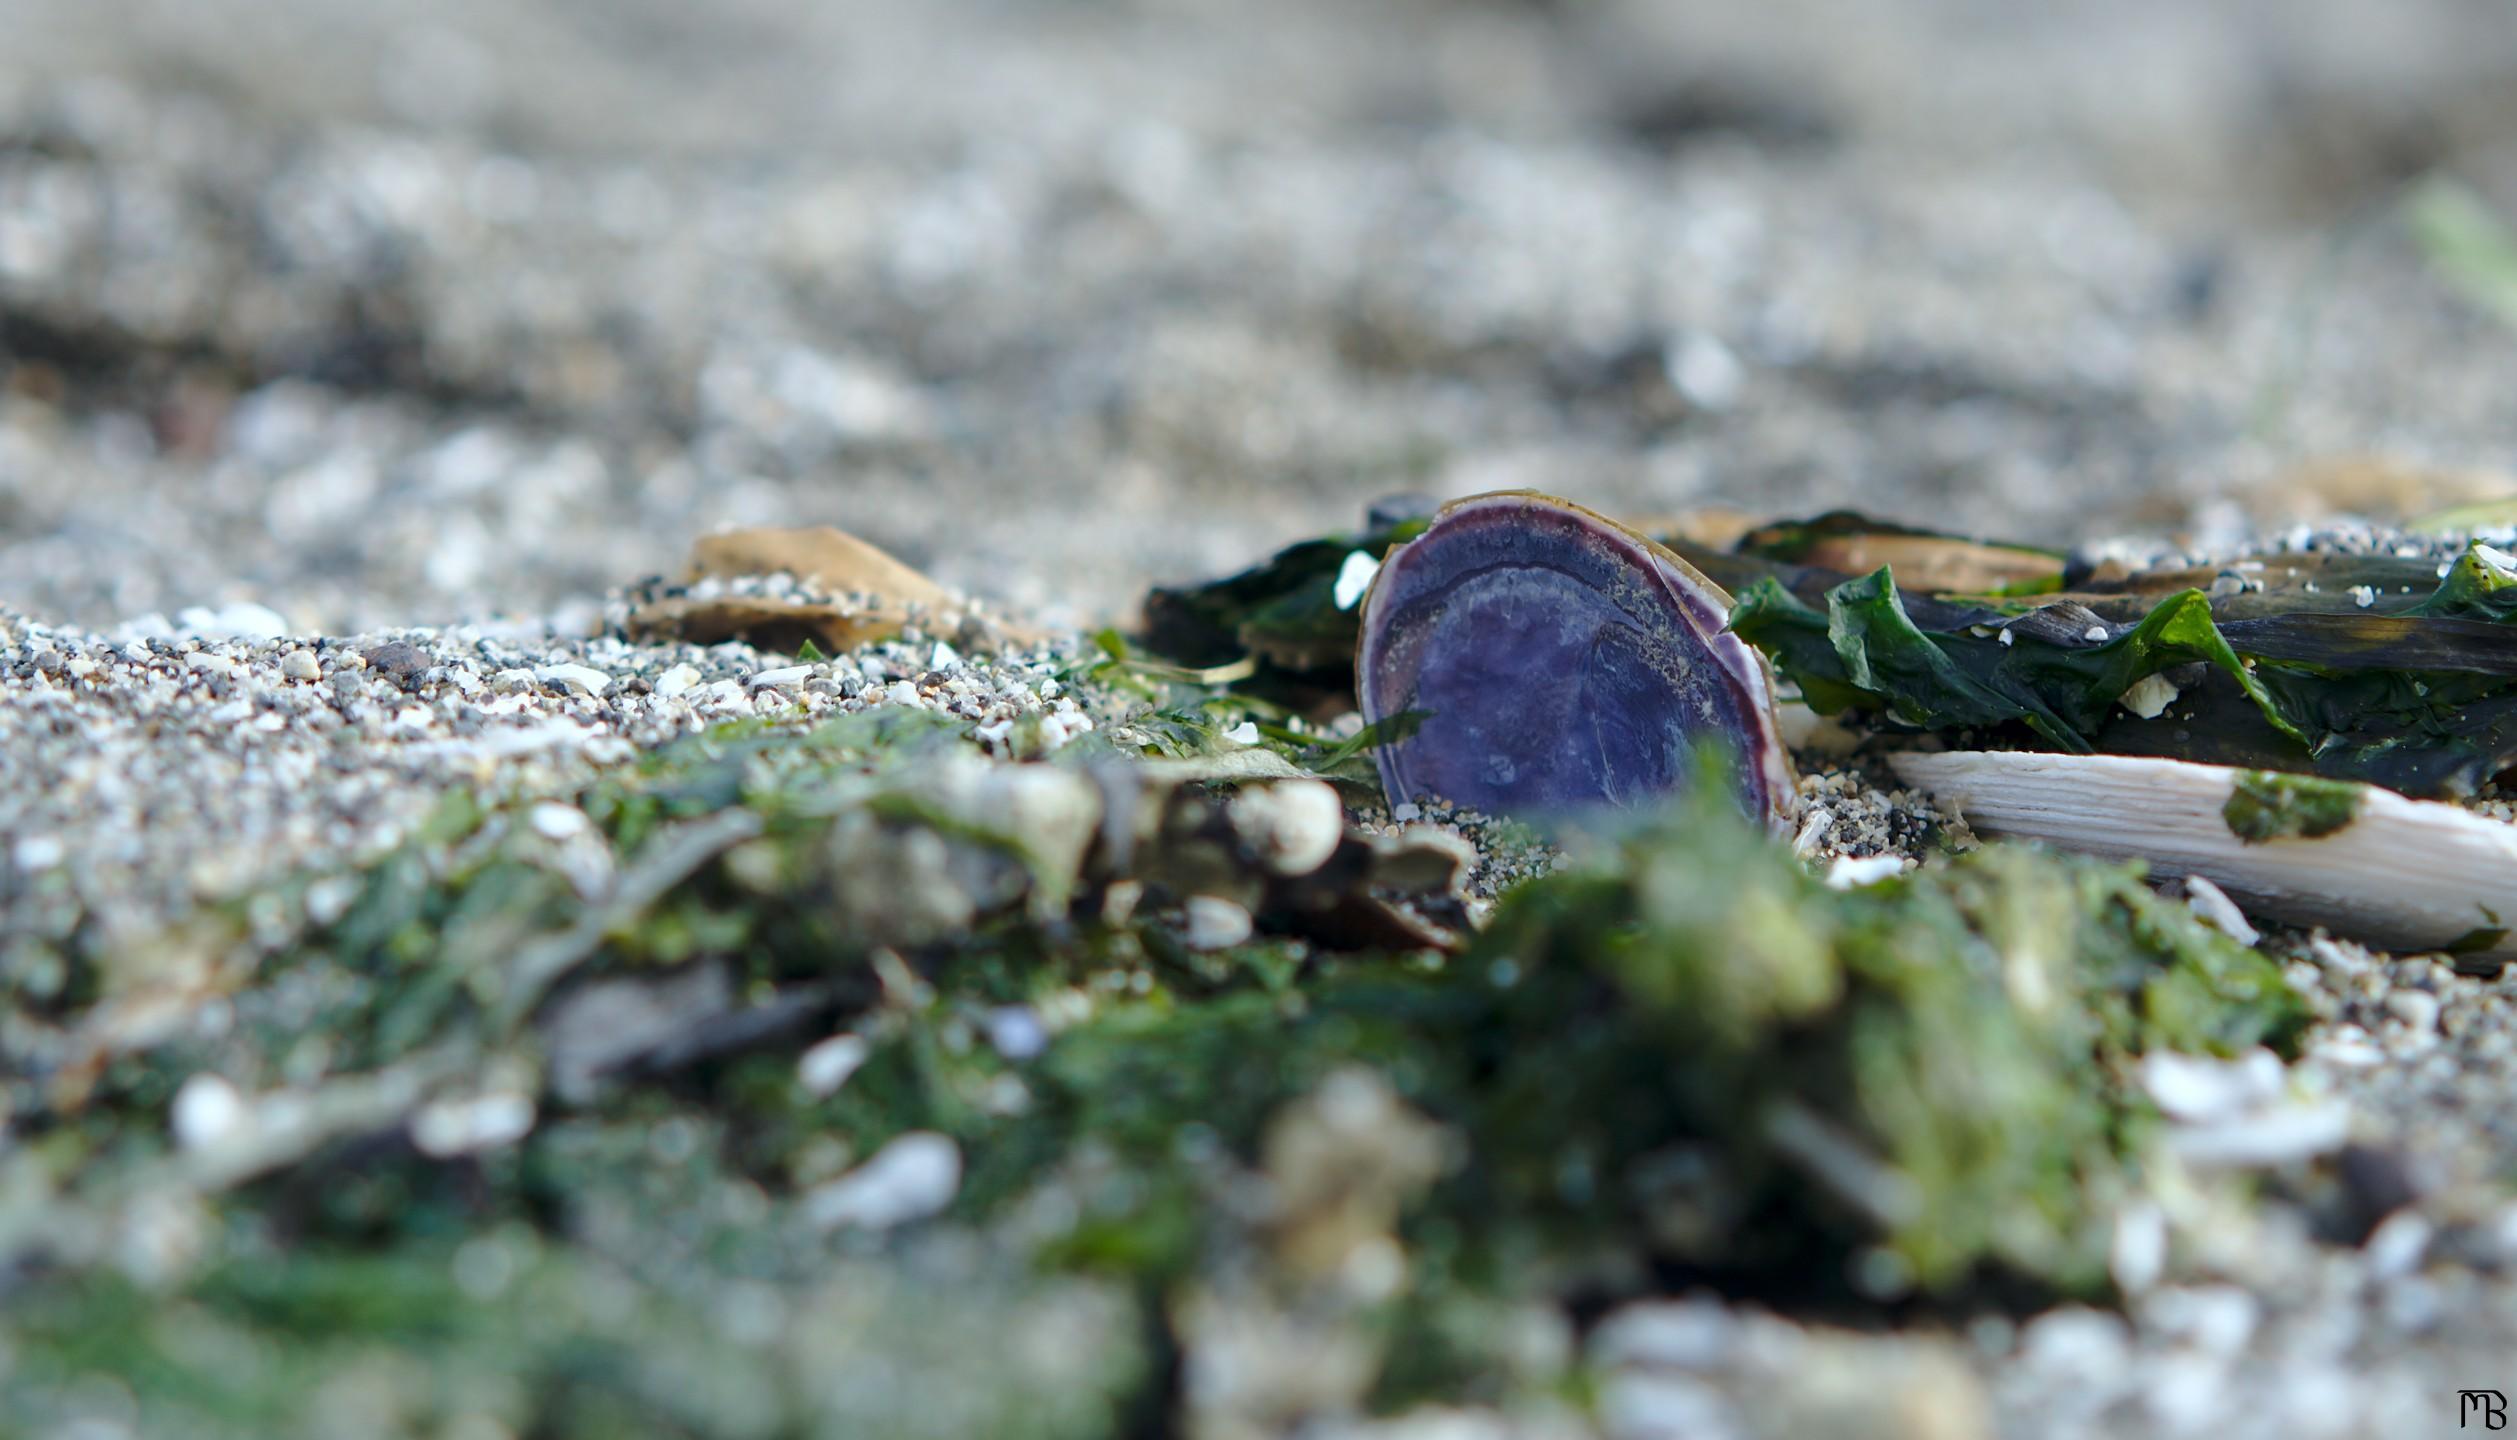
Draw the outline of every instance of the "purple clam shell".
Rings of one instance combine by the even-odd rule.
[[[1392,803],[1435,797],[1494,813],[1538,813],[1645,804],[1691,784],[1703,741],[1718,740],[1739,757],[1735,775],[1742,810],[1776,829],[1787,824],[1797,799],[1788,758],[1777,732],[1770,685],[1760,657],[1724,629],[1730,598],[1702,574],[1655,543],[1582,507],[1534,493],[1507,493],[1465,499],[1445,509],[1421,536],[1389,554],[1364,604],[1356,683],[1367,722],[1413,710],[1426,715],[1412,735],[1375,752]]]

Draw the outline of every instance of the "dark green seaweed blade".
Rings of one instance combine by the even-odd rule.
[[[1732,628],[1768,654],[1818,710],[1873,709],[1909,726],[1943,733],[2019,727],[2059,750],[2127,753],[2300,772],[2378,783],[2414,796],[2470,794],[2517,759],[2517,629],[2502,623],[2517,585],[2504,557],[2477,547],[2423,598],[2379,600],[2373,580],[2360,580],[2368,605],[2299,587],[2281,592],[2301,607],[2278,613],[2260,591],[2208,600],[2199,589],[2139,598],[2148,608],[2126,627],[2130,598],[2073,594],[2016,615],[1981,605],[1902,597],[1886,571],[1831,587],[1815,605],[1772,578],[1742,591]],[[2328,579],[2398,573],[2353,558],[2320,570]]]
[[[1146,597],[1144,646],[1153,653],[1185,665],[1209,667],[1253,659],[1256,671],[1234,688],[1301,709],[1342,712],[1350,695],[1357,629],[1357,605],[1351,595],[1341,607],[1337,581],[1352,557],[1359,554],[1376,561],[1393,547],[1423,532],[1423,517],[1375,515],[1364,531],[1298,542],[1247,571],[1202,585],[1156,588]]]
[[[1667,550],[1578,506],[1536,494],[1510,493],[1465,500],[1444,510],[1423,536],[1390,554],[1365,604],[1356,686],[1367,722],[1413,712],[1422,718],[1414,733],[1377,751],[1385,789],[1394,803],[1436,797],[1485,810],[1522,814],[1641,804],[1689,787],[1707,746],[1730,753],[1741,809],[1772,825],[1786,819],[1795,799],[1788,761],[1776,732],[1768,683],[1755,653],[1723,630],[1727,596]]]

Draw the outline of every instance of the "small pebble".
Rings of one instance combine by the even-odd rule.
[[[431,662],[427,654],[409,643],[396,641],[363,652],[367,665],[388,680],[408,691],[419,689],[422,675],[430,668]]]
[[[188,1150],[206,1149],[242,1132],[251,1120],[250,1108],[235,1086],[220,1076],[204,1071],[189,1076],[177,1090],[170,1110],[169,1125],[178,1144]]]
[[[494,1093],[463,1100],[433,1102],[420,1108],[410,1122],[411,1143],[423,1154],[440,1159],[498,1149],[518,1142],[531,1132],[536,1119],[536,1103],[526,1095],[515,1093]]]
[[[948,1136],[915,1130],[893,1139],[857,1169],[804,1195],[799,1207],[809,1222],[823,1229],[856,1228],[883,1230],[928,1218],[946,1209],[958,1192],[962,1174],[962,1159],[957,1145]]]
[[[24,872],[37,872],[51,869],[59,865],[65,857],[66,847],[58,837],[47,835],[32,835],[19,838],[12,847],[12,860],[16,868]]]
[[[593,697],[600,697],[611,687],[611,677],[604,672],[582,664],[564,663],[542,667],[536,674],[541,681],[562,686],[577,693]]]
[[[1253,934],[1253,920],[1249,911],[1238,903],[1217,897],[1196,896],[1188,899],[1183,906],[1185,921],[1185,941],[1193,949],[1210,951],[1228,948],[1246,942]]]
[[[828,1038],[808,1048],[798,1060],[798,1081],[808,1093],[817,1098],[825,1098],[838,1092],[871,1055],[871,1045],[862,1037],[851,1033]]]
[[[2385,1001],[2387,1010],[2415,1032],[2424,1034],[2434,1031],[2437,1027],[2441,1006],[2439,998],[2429,992],[2411,989],[2396,989],[2389,992]]]

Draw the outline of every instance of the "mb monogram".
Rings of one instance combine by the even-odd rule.
[[[2507,1429],[2507,1404],[2503,1393],[2495,1389],[2461,1389],[2459,1393],[2459,1428],[2471,1428],[2478,1418],[2483,1429],[2497,1431]]]

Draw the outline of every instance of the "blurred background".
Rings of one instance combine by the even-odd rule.
[[[2125,529],[2216,537],[2349,512],[2395,515],[2500,492],[2517,450],[2517,269],[2495,217],[2517,208],[2517,26],[2499,0],[1768,0],[1755,6],[1612,0],[941,0],[873,5],[807,0],[0,0],[0,604],[90,626],[249,599],[318,630],[584,610],[602,588],[671,567],[694,534],[723,523],[840,523],[977,592],[1081,621],[1122,613],[1148,582],[1232,569],[1279,542],[1352,521],[1376,494],[1535,486],[1634,514],[1722,502],[1774,514],[1846,505],[1949,527],[2064,542]]]

